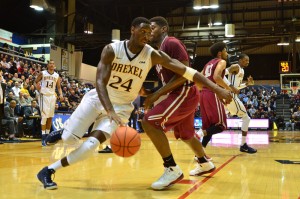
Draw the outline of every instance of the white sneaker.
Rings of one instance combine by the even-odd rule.
[[[208,173],[210,173],[216,169],[214,168],[216,168],[212,162],[208,161],[209,162],[201,163],[202,164],[198,163],[195,169],[190,171],[190,175],[193,176],[198,176]]]
[[[152,183],[151,187],[155,190],[160,190],[165,189],[173,185],[177,182],[181,180],[184,176],[181,170],[177,164],[176,166],[170,167],[165,167],[163,175],[159,178],[156,182]]]
[[[209,161],[213,162],[213,158],[212,158],[206,154],[204,154],[204,158],[208,161]],[[198,162],[198,158],[195,156],[194,155],[194,159],[197,163]]]
[[[195,136],[200,142],[204,136],[204,134],[201,128],[196,132],[195,131]]]

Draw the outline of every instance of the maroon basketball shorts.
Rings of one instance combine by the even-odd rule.
[[[171,92],[167,97],[167,98],[162,101],[153,108],[154,109],[149,110],[145,116],[145,120],[149,122],[153,126],[166,132],[173,128],[175,137],[184,140],[189,139],[194,136],[194,113],[199,101],[199,92],[195,86],[189,87],[185,86],[181,91]]]
[[[226,115],[225,111],[224,106],[218,98],[215,93],[209,90],[202,90],[200,94],[200,109],[202,120],[202,129],[205,130],[209,127],[213,125],[220,125],[224,131],[227,127]]]

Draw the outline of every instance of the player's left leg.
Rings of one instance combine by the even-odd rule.
[[[243,115],[242,120],[242,136],[240,150],[242,152],[251,153],[249,154],[256,153],[257,151],[257,150],[249,146],[248,145],[246,141],[248,130],[249,125],[250,121],[250,118],[247,113]]]

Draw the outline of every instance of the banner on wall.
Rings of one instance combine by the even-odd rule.
[[[62,49],[61,59],[63,60],[61,60],[62,66],[62,70],[64,70],[68,71],[69,69],[69,53],[66,49]]]
[[[54,131],[55,129],[55,131],[63,128],[64,126],[64,122],[72,115],[70,114],[55,114],[53,118],[52,119],[52,126]]]

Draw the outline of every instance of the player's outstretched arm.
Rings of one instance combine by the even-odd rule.
[[[111,66],[115,56],[114,52],[111,46],[112,45],[109,45],[105,46],[101,54],[101,58],[99,63],[98,64],[96,76],[96,88],[98,95],[99,99],[110,118],[116,122],[117,124],[122,125],[122,122],[119,116],[116,114],[112,104],[109,97],[107,89],[107,85],[110,77],[112,68]]]
[[[231,101],[232,97],[229,91],[226,91],[205,77],[194,69],[187,67],[183,64],[177,60],[173,59],[172,59],[165,53],[161,51],[153,51],[152,54],[152,63],[153,65],[158,64],[160,64],[164,67],[184,77],[189,80],[193,81],[204,86],[208,88],[217,94],[220,99],[225,99],[227,103]]]

